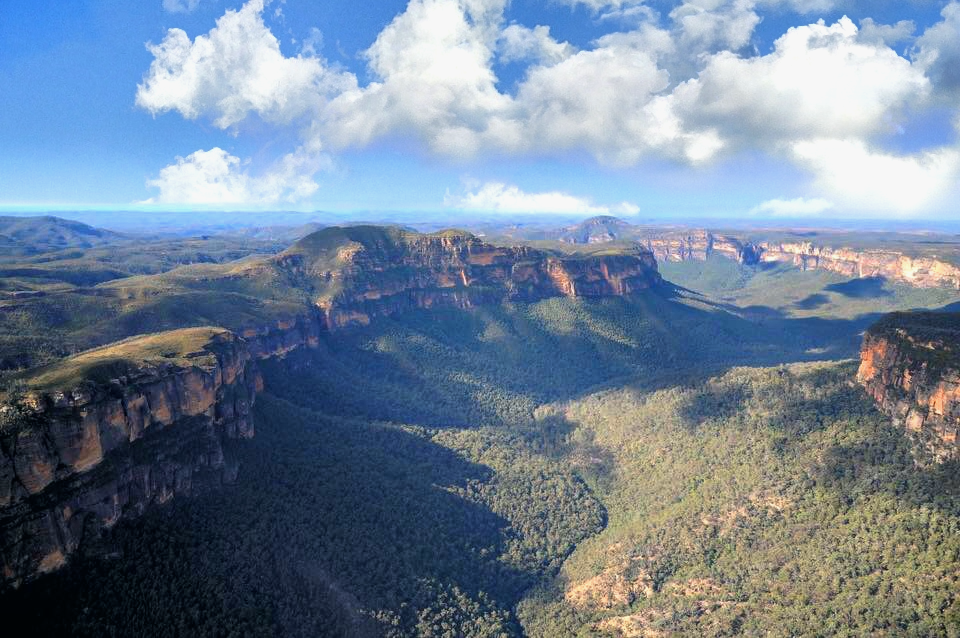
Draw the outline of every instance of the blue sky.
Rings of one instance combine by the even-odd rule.
[[[122,209],[304,210],[445,212],[453,218],[467,212],[596,214],[698,217],[955,219],[960,188],[960,2],[807,0],[688,0],[684,2],[621,0],[426,0],[365,2],[294,0],[225,0],[85,1],[4,0],[0,7],[0,207],[7,210]]]

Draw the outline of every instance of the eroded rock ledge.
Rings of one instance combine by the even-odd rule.
[[[395,314],[413,308],[450,307],[463,308],[506,301],[531,301],[558,296],[598,297],[626,295],[653,287],[662,281],[653,254],[639,247],[631,253],[572,257],[560,257],[527,247],[504,247],[491,245],[463,231],[423,234],[383,228],[362,226],[324,229],[303,239],[275,259],[272,265],[312,294],[313,302],[323,315],[324,329],[333,330],[351,325],[366,325],[376,316]]]
[[[10,586],[60,567],[82,544],[92,542],[122,519],[138,516],[153,504],[163,503],[178,495],[194,494],[236,479],[237,463],[225,452],[228,440],[254,436],[251,410],[260,379],[245,342],[223,329],[195,328],[131,339],[78,355],[36,373],[28,379],[32,388],[16,401],[16,407],[6,406],[0,438],[0,548],[3,564],[3,583]]]
[[[892,416],[896,423],[916,435],[937,461],[960,458],[960,447],[957,440],[960,429],[960,313],[894,313],[884,318],[870,329],[864,336],[858,380],[884,411]]]
[[[94,545],[106,530],[176,496],[195,494],[235,480],[239,468],[229,453],[231,440],[254,436],[251,409],[261,382],[255,360],[284,355],[298,348],[318,345],[322,333],[368,323],[375,317],[412,309],[448,306],[463,308],[509,300],[530,301],[557,296],[601,297],[631,294],[661,283],[654,256],[647,251],[565,259],[525,247],[496,247],[460,231],[426,235],[376,227],[331,228],[309,236],[277,257],[258,261],[208,281],[213,295],[228,278],[231,286],[262,290],[261,281],[303,297],[302,309],[235,333],[219,328],[188,328],[131,338],[85,352],[22,375],[25,391],[0,409],[0,589],[60,568],[77,550]]]
[[[960,267],[934,257],[913,257],[893,250],[858,250],[825,246],[809,242],[777,242],[771,241],[755,243],[726,235],[720,235],[704,230],[683,232],[677,231],[653,233],[638,241],[661,261],[705,260],[714,253],[748,265],[759,263],[787,263],[804,270],[822,269],[849,277],[863,278],[878,277],[923,288],[942,287],[960,289]]]

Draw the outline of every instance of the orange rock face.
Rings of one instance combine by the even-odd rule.
[[[706,260],[710,255],[716,254],[747,264],[762,262],[788,263],[804,270],[822,269],[853,278],[879,277],[919,287],[944,287],[960,289],[960,267],[935,258],[911,257],[895,251],[865,250],[830,247],[807,242],[769,242],[753,243],[729,236],[719,235],[703,230],[687,231],[653,231],[640,242],[660,261]]]
[[[755,263],[757,247],[733,237],[719,235],[703,230],[671,231],[653,233],[641,242],[658,260],[675,262],[688,260],[705,261],[710,255],[717,254],[744,263]]]
[[[790,262],[802,269],[824,269],[850,277],[862,278],[869,277],[881,277],[894,281],[906,283],[919,287],[946,287],[960,289],[960,268],[951,264],[931,258],[913,258],[897,252],[879,251],[858,251],[846,248],[833,248],[818,246],[808,242],[766,243],[760,245],[762,261]]]
[[[4,577],[0,584],[12,585],[62,566],[79,545],[84,534],[112,527],[121,519],[137,516],[152,504],[167,502],[174,495],[195,493],[233,479],[237,465],[223,455],[223,440],[253,436],[251,410],[260,380],[245,342],[225,332],[215,346],[215,364],[152,366],[101,385],[88,381],[78,388],[31,394],[24,403],[31,409],[29,420],[15,431],[0,433],[0,554]]]
[[[956,439],[960,430],[960,322],[960,314],[946,313],[896,313],[884,319],[866,333],[861,352],[861,361],[857,378],[866,391],[895,422],[916,435],[937,461],[960,457]]]
[[[372,241],[337,252],[334,260],[326,260],[323,269],[310,268],[308,255],[285,255],[277,262],[299,273],[321,287],[334,287],[336,292],[317,299],[324,328],[330,330],[369,323],[373,317],[393,314],[414,308],[450,307],[465,308],[508,300],[532,301],[555,296],[582,296],[593,297],[623,295],[649,288],[661,282],[654,255],[640,248],[633,254],[561,259],[527,247],[501,247],[490,245],[470,235],[410,235],[397,242]]]

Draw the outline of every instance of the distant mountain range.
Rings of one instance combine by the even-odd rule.
[[[2,216],[0,220],[0,255],[27,255],[67,248],[88,248],[119,240],[124,237],[118,233],[98,228],[79,222],[52,216],[32,217]]]

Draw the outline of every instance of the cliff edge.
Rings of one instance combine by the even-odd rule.
[[[960,313],[924,313],[896,313],[886,316],[868,330],[864,337],[857,379],[885,412],[893,417],[896,423],[918,436],[936,460],[941,461],[960,458],[957,436],[960,429]]]
[[[195,493],[234,480],[238,469],[224,449],[227,440],[254,436],[250,413],[260,379],[243,340],[219,328],[191,328],[129,339],[77,355],[20,377],[15,396],[7,396],[0,410],[0,542],[4,584],[11,585],[61,567],[72,553],[123,519],[137,516],[152,504],[165,502],[177,495]]]
[[[374,316],[393,314],[407,309],[443,306],[465,308],[481,304],[508,301],[532,301],[555,296],[601,297],[626,295],[653,287],[662,282],[653,253],[638,247],[633,252],[577,257],[560,257],[525,246],[505,247],[489,244],[466,232],[453,230],[432,234],[421,234],[392,228],[356,226],[327,228],[305,237],[275,259],[274,263],[310,294],[312,303],[322,312],[326,329],[334,329],[353,324],[368,324]]]

